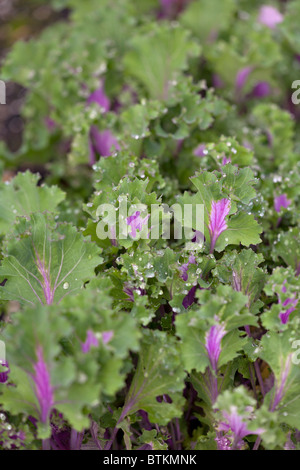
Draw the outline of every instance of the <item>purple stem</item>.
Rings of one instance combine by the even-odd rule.
[[[175,420],[175,427],[177,436],[178,448],[179,446],[178,450],[181,450],[181,434],[179,420],[177,417]]]
[[[256,374],[259,384],[261,388],[261,392],[264,397],[265,395],[264,383],[263,381],[260,370],[259,365],[257,359],[254,364],[254,366]],[[245,330],[248,336],[251,337],[251,333],[250,328],[248,325],[245,325]],[[250,378],[252,384],[251,376],[251,374],[250,372]],[[256,392],[254,388],[255,394]]]
[[[110,450],[111,447],[114,441],[119,430],[119,429],[117,426],[121,423],[128,413],[134,404],[134,400],[133,402],[129,402],[124,408],[116,425],[113,431],[110,439],[106,444],[104,450]]]
[[[49,278],[49,274],[46,269],[44,263],[42,262],[36,249],[34,249],[37,260],[37,266],[39,271],[43,278],[44,282],[43,286],[43,290],[47,305],[49,305],[53,303],[54,293],[51,288],[50,280]]]
[[[208,369],[209,381],[209,388],[212,405],[215,403],[218,397],[218,380],[216,376],[214,376],[214,375],[210,368]]]
[[[258,436],[255,443],[253,447],[253,450],[258,450],[259,446],[261,442],[261,440],[260,436]]]
[[[172,445],[171,443],[173,449],[171,450],[178,450],[177,447],[177,440],[175,431],[174,426],[172,421],[170,424],[171,439],[172,443]]]
[[[43,439],[42,442],[42,449],[45,450],[50,450],[51,448],[50,444],[50,440],[49,438],[47,439]]]
[[[244,327],[246,332],[249,337],[251,337],[251,333],[249,325],[245,325]]]
[[[210,254],[213,254],[215,247],[215,246],[218,236],[216,237],[214,234],[211,239],[210,248]]]
[[[249,372],[251,385],[255,396],[256,402],[257,400],[257,396],[255,382],[255,375],[253,371],[253,365],[251,362],[249,365]]]
[[[261,390],[261,392],[264,398],[265,394],[264,383],[261,375],[260,368],[258,362],[258,360],[256,360],[254,364],[254,366],[257,377]]]
[[[90,429],[91,434],[93,439],[95,443],[99,449],[99,450],[103,450],[103,449],[99,440],[97,436],[97,432],[98,426],[93,420]],[[110,409],[108,410],[111,411]],[[109,408],[111,407],[107,407]]]
[[[82,443],[84,432],[80,433],[73,429],[71,430],[70,445],[70,449],[73,450],[80,450],[81,445]]]

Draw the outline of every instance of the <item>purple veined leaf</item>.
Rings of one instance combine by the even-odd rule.
[[[188,272],[189,263],[186,263],[184,264],[180,266],[179,265],[180,274],[181,272],[180,277],[185,281],[189,280],[188,279],[188,275],[187,270]]]
[[[282,324],[287,324],[290,314],[296,309],[298,302],[298,300],[296,294],[293,295],[295,296],[291,298],[289,297],[283,301],[281,299],[279,294],[278,297],[278,304],[282,305],[282,307],[289,307],[288,309],[279,313],[279,320],[280,318]],[[287,281],[285,280],[283,284],[281,289],[282,293],[286,293],[287,292],[287,288],[286,287]]]
[[[264,25],[271,29],[275,29],[277,25],[281,23],[282,22],[284,18],[282,14],[274,7],[270,5],[263,5],[260,9],[259,13],[258,20],[259,23]]]
[[[211,366],[216,374],[218,367],[218,362],[221,351],[221,342],[222,338],[226,335],[226,331],[224,325],[218,324],[210,327],[209,331],[206,333],[205,340],[205,347]]]
[[[9,411],[20,410],[21,413],[32,416],[41,438],[45,440],[45,445],[51,445],[50,431],[51,415],[55,415],[53,420],[57,423],[63,419],[78,431],[89,425],[89,420],[85,419],[82,408],[98,398],[101,385],[101,381],[90,377],[92,384],[87,391],[86,383],[82,384],[81,379],[78,375],[74,355],[61,353],[64,349],[59,344],[60,338],[73,336],[74,331],[70,321],[62,314],[58,315],[57,307],[36,306],[35,308],[29,308],[19,315],[19,322],[16,328],[12,327],[12,333],[18,329],[18,337],[9,351],[11,359],[11,372],[10,383],[16,385],[3,387],[1,391],[10,405]],[[81,364],[95,363],[95,358],[82,354],[79,341],[74,352]],[[73,306],[77,305],[78,296],[74,301]],[[80,393],[81,386],[86,393]]]
[[[193,254],[189,256],[188,263],[191,264],[196,264],[196,260],[195,255],[194,256]]]
[[[229,449],[240,449],[243,444],[243,438],[249,435],[255,434],[259,435],[263,433],[265,429],[259,428],[253,431],[254,430],[249,430],[247,426],[247,422],[243,416],[238,413],[236,406],[231,406],[229,412],[225,411],[222,411],[223,418],[224,420],[219,423],[218,430],[226,433],[230,432],[234,434],[234,439],[232,445]],[[216,440],[218,444],[219,450],[229,450],[228,445],[230,444],[226,438],[228,436],[222,436],[221,438],[217,437]]]
[[[246,66],[238,71],[236,78],[236,84],[235,82],[237,96],[240,97],[243,89],[250,75],[254,70],[254,66]],[[246,97],[263,98],[269,95],[271,91],[271,88],[269,83],[265,81],[261,81],[256,83],[253,88],[251,92]]]
[[[114,336],[114,332],[112,331],[106,331],[102,332],[102,341],[104,345],[105,343],[105,345],[109,343]]]
[[[143,339],[138,364],[129,390],[126,397],[123,409],[110,439],[105,446],[105,451],[110,449],[118,431],[118,426],[126,417],[142,410],[148,413],[149,421],[152,423],[156,422],[156,417],[160,420],[160,424],[166,424],[180,413],[181,405],[178,409],[178,400],[182,393],[183,380],[185,377],[179,352],[177,342],[171,337],[167,337],[166,334],[157,330],[153,331],[144,329],[143,332]],[[164,398],[161,403],[157,398],[163,396]]]
[[[281,291],[283,292],[281,293],[286,293],[287,292],[286,283],[287,285],[287,281],[286,279],[283,283]]]
[[[229,213],[231,204],[229,199],[224,198],[218,201],[212,201],[211,206],[211,210],[209,216],[209,227],[208,225],[210,236],[210,253],[213,253],[218,237],[228,228],[226,221],[226,217]]]
[[[296,450],[296,446],[292,440],[291,437],[292,432],[290,431],[287,436],[287,440],[284,446],[284,450]]]
[[[280,213],[282,208],[286,208],[285,209],[289,207],[291,203],[291,200],[288,199],[286,194],[285,193],[274,197],[274,207],[276,212],[279,213]]]
[[[289,298],[285,300],[282,305],[285,306],[291,305],[290,306],[285,312],[280,312],[279,317],[281,321],[282,324],[287,324],[290,314],[295,310],[298,303],[298,299],[294,298],[295,299],[291,299]]]
[[[241,91],[244,87],[247,80],[250,74],[253,70],[253,67],[251,66],[246,66],[238,71],[236,78],[235,84],[237,92],[241,92]]]
[[[49,371],[43,355],[43,348],[39,345],[36,350],[37,361],[34,364],[34,373],[32,376],[35,386],[35,394],[38,400],[40,409],[39,411],[41,423],[45,423],[49,420],[50,413],[54,405],[54,397],[53,388],[51,385],[51,380]]]
[[[89,141],[90,156],[89,157],[91,166],[96,162],[96,154],[101,155],[99,156],[106,157],[111,156],[114,150],[119,152],[120,148],[120,145],[115,137],[109,129],[103,131],[99,131],[96,126],[92,126],[90,130]]]
[[[287,390],[287,382],[291,368],[292,362],[292,358],[293,354],[291,352],[287,357],[286,361],[285,362],[282,366],[281,373],[279,378],[280,379],[275,381],[275,391],[273,399],[270,405],[270,411],[275,411],[277,407],[280,403],[284,396]]]
[[[265,81],[260,81],[262,82],[258,82],[254,87],[251,93],[255,98],[263,98],[267,96],[271,93],[271,88],[269,83]]]
[[[183,307],[186,309],[191,306],[194,302],[195,300],[196,290],[197,290],[199,286],[197,285],[191,288],[188,293],[184,298],[182,302]]]
[[[129,298],[128,300],[132,302],[134,302],[134,289],[130,287],[129,286],[127,282],[125,286],[124,284],[123,291]]]
[[[229,157],[224,156],[222,159],[222,166],[225,166],[226,164],[231,163],[231,158]]]
[[[221,436],[217,436],[215,439],[215,440],[217,444],[217,449],[220,450],[231,450],[231,442],[229,438],[218,433]]]
[[[99,342],[98,338],[93,331],[89,329],[87,332],[87,334],[85,342],[81,344],[81,348],[83,353],[85,353],[85,354],[89,352],[92,346],[97,347],[95,348],[99,347]],[[105,345],[109,343],[113,337],[115,332],[111,331],[105,331],[101,333],[101,335],[102,341]]]
[[[243,89],[250,75],[254,70],[254,66],[246,66],[238,71],[236,78],[236,91],[239,98]],[[265,81],[260,81],[262,82],[257,82],[254,86],[252,90],[247,96],[257,98],[263,98],[269,95],[271,91],[271,88],[269,83]]]
[[[99,345],[99,341],[92,330],[88,330],[87,332],[87,336],[85,342],[81,344],[81,348],[83,353],[85,353],[85,354],[89,352],[92,346],[96,347],[96,349]]]
[[[96,126],[92,126],[90,130],[89,137],[89,162],[92,166],[96,161],[96,154],[97,154],[103,157],[107,157],[111,155],[114,149],[117,150],[121,150],[117,140],[109,129],[99,131]],[[87,100],[87,104],[96,103],[101,107],[104,113],[109,111],[110,107],[110,103],[109,98],[105,95],[103,84],[91,94]]]
[[[193,154],[194,155],[198,157],[202,157],[206,155],[207,155],[208,151],[206,149],[206,145],[202,143],[203,144],[200,144],[194,149]]]
[[[100,87],[90,94],[90,95],[87,100],[87,104],[95,103],[99,105],[104,111],[105,112],[109,111],[110,107],[110,102],[109,98],[105,95],[103,84],[101,84]]]
[[[217,372],[218,374],[218,363],[221,352],[221,343],[222,339],[227,333],[223,324],[220,324],[218,319],[219,318],[215,317],[216,324],[210,327],[205,336],[205,344],[204,344],[207,356],[209,360],[210,366],[206,372],[208,376],[208,389],[210,398],[212,405],[216,402],[219,394]]]
[[[130,234],[133,239],[135,239],[137,235],[137,229],[140,233],[142,229],[142,227],[147,225],[148,219],[150,218],[150,214],[149,214],[144,218],[141,217],[141,212],[137,210],[134,214],[126,218],[126,222],[130,229],[129,236]]]
[[[140,295],[142,296],[146,295],[146,290],[141,288],[131,287],[128,282],[124,283],[123,292],[129,297],[128,301],[134,302],[134,292],[136,292]]]
[[[52,216],[40,213],[34,213],[29,220],[21,218],[15,236],[8,241],[0,270],[0,279],[6,279],[5,285],[0,287],[0,298],[8,300],[18,300],[21,304],[32,305],[48,305],[59,302],[66,296],[82,288],[83,284],[94,276],[94,269],[99,263],[98,249],[94,244],[87,240],[73,227],[69,224],[56,224]]]
[[[188,279],[188,268],[190,264],[196,264],[196,260],[194,255],[190,255],[187,263],[185,263],[179,267],[179,269],[181,273],[181,278],[185,281],[189,280]]]
[[[42,261],[35,247],[33,246],[35,256],[36,260],[36,264],[39,272],[43,278],[42,287],[44,295],[47,305],[51,305],[52,304],[54,299],[55,289],[51,287],[51,284],[50,273],[45,264],[44,260]]]
[[[194,235],[191,241],[193,243],[203,243],[205,242],[205,238],[203,233],[201,231],[195,230],[194,233]]]
[[[234,290],[240,292],[242,291],[242,277],[241,273],[239,273],[235,271],[233,271],[232,274],[232,285]]]

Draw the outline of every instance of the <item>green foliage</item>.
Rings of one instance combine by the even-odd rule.
[[[276,23],[266,25],[261,2],[242,0],[172,0],[114,0],[29,0],[21,11],[33,18],[25,26],[22,14],[4,21],[5,47],[15,42],[1,62],[1,80],[9,82],[7,106],[1,114],[1,135],[10,145],[0,144],[0,340],[5,342],[6,358],[0,341],[0,449],[63,449],[144,450],[299,449],[299,373],[300,205],[299,113],[292,83],[300,76],[299,1],[272,2]],[[193,217],[179,218],[186,204],[193,205]],[[14,140],[19,121],[25,126],[21,136]],[[199,214],[194,209],[197,204],[204,207],[204,221]],[[14,103],[15,84],[23,87]],[[181,222],[182,234],[177,237],[177,223]],[[38,23],[45,12],[49,13],[48,20]],[[226,199],[223,215],[219,210]]]
[[[230,199],[231,205],[229,215],[232,215],[229,220],[227,229],[219,236],[216,246],[216,251],[223,251],[229,245],[241,244],[247,246],[260,243],[260,239],[259,234],[261,230],[253,215],[245,212],[250,202],[256,195],[254,188],[252,186],[256,183],[253,173],[250,168],[239,169],[229,163],[222,169],[223,173],[203,171],[192,178],[193,185],[197,188],[197,193],[191,196],[186,193],[180,200],[182,204],[204,204],[204,233],[206,240],[210,240],[210,236],[208,228],[212,201],[217,201],[224,198]]]
[[[257,267],[264,262],[262,254],[256,254],[252,249],[246,250],[245,249],[238,253],[236,250],[226,253],[220,260],[215,270],[215,274],[222,283],[227,284],[229,283],[235,290],[239,291],[248,296],[248,304],[249,306],[258,299],[264,283],[266,276],[262,269]]]
[[[157,331],[153,332],[145,330],[142,343],[137,369],[132,381],[131,386],[127,395],[122,413],[122,418],[141,409],[145,410],[148,414],[150,422],[156,422],[163,425],[168,423],[172,418],[180,416],[182,412],[183,399],[181,395],[185,373],[183,369],[178,346],[174,338],[168,336],[164,333]],[[164,399],[165,394],[170,397],[171,403]],[[161,397],[161,403],[156,399]]]
[[[222,352],[220,358],[220,365],[224,364],[233,359],[238,355],[238,351],[242,350],[245,343],[244,334],[236,329],[245,325],[256,325],[256,318],[245,308],[247,300],[246,296],[239,292],[235,292],[228,286],[219,286],[215,295],[206,290],[201,291],[198,295],[200,306],[195,310],[179,315],[176,319],[176,330],[182,341],[181,348],[184,364],[187,371],[195,370],[203,373],[208,365],[208,357],[205,348],[205,334],[211,326],[218,322],[224,325],[227,334],[222,341]]]
[[[56,225],[53,217],[38,212],[32,215],[28,221],[24,218],[19,219],[13,231],[8,235],[5,245],[4,257],[0,272],[1,279],[6,280],[5,285],[1,287],[1,298],[7,300],[17,300],[23,304],[31,304],[29,305],[59,303],[65,296],[75,292],[82,287],[84,282],[88,281],[94,274],[94,269],[101,261],[99,251],[95,245],[86,242],[80,233],[75,228],[68,224]]]
[[[181,71],[187,68],[187,60],[189,56],[197,56],[200,52],[199,46],[190,40],[190,36],[189,32],[177,26],[173,27],[170,34],[169,25],[164,24],[157,26],[151,25],[151,28],[146,27],[138,31],[138,35],[133,37],[129,43],[129,51],[124,58],[125,69],[130,74],[136,77],[145,87],[152,98],[164,100],[167,99],[172,82],[179,79]]]
[[[8,184],[2,184],[0,191],[0,229],[2,234],[4,234],[10,230],[14,223],[17,216],[30,215],[30,214],[38,211],[42,212],[47,211],[56,213],[58,204],[64,199],[65,195],[58,187],[54,186],[48,187],[47,185],[37,186],[39,179],[39,175],[31,173],[28,171],[24,173],[18,173],[16,177]]]

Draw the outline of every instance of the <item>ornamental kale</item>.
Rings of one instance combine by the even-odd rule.
[[[28,0],[28,14],[37,19],[48,11],[51,16],[36,29],[36,22],[20,25],[17,6],[5,22],[8,37],[1,63],[0,78],[7,86],[6,104],[0,104],[1,143],[0,156],[0,449],[96,450],[267,450],[300,449],[300,118],[298,93],[300,73],[299,1],[191,0],[113,0],[77,0]]]

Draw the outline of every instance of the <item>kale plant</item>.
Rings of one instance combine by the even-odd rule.
[[[113,0],[70,0],[35,1],[36,5],[50,4],[58,19],[28,41],[16,41],[2,63],[1,80],[19,84],[27,90],[22,112],[24,127],[21,146],[13,152],[1,142],[0,225],[1,254],[0,259],[0,448],[4,449],[195,450],[300,449],[300,210],[300,151],[297,82],[300,77],[299,0],[265,3],[255,0]]]

